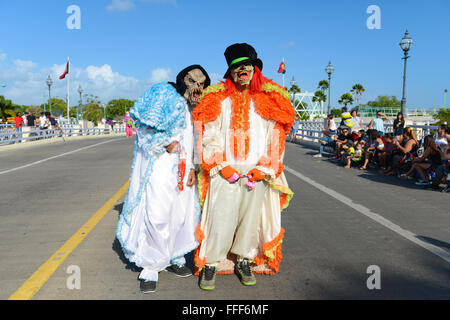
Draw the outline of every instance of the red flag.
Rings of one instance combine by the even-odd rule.
[[[69,63],[70,63],[68,59],[64,73],[59,77],[59,79],[63,79],[65,78],[68,73],[69,75]]]
[[[283,63],[282,61],[279,67],[278,72],[279,73],[285,74],[286,73],[286,69],[284,61]]]

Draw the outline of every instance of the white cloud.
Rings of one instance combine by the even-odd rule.
[[[170,80],[171,79],[171,75],[172,73],[170,68],[166,69],[159,68],[159,69],[152,70],[151,75],[150,81],[153,83],[165,82]]]
[[[105,7],[109,11],[128,11],[135,8],[136,6],[135,1],[137,0],[113,0],[110,4]],[[177,7],[177,0],[139,0],[140,2],[145,3],[153,3],[166,4],[170,4],[176,7]]]
[[[0,61],[2,61],[6,60],[7,56],[7,54],[5,53],[1,53],[0,51]]]
[[[79,96],[77,90],[80,84],[85,94],[92,94],[99,97],[102,102],[106,103],[110,100],[119,98],[136,99],[142,95],[150,86],[156,83],[171,80],[172,73],[170,69],[158,68],[149,72],[149,78],[145,79],[138,79],[132,76],[125,75],[113,70],[113,67],[107,64],[99,66],[92,65],[85,67],[79,67],[75,64],[72,64],[70,70],[70,85],[71,93],[70,98],[72,106],[78,104]],[[0,67],[0,83],[4,83],[8,86],[2,89],[0,93],[17,104],[30,105],[40,105],[47,99],[48,93],[48,88],[46,84],[46,79],[50,75],[53,81],[51,89],[52,96],[64,99],[66,98],[66,80],[60,80],[59,77],[64,71],[66,63],[45,67],[40,67],[36,62],[17,59],[13,61],[9,61],[5,58]]]
[[[19,72],[26,72],[36,67],[36,65],[35,63],[31,61],[27,61],[18,59],[19,60],[15,60],[14,63],[16,67]]]
[[[131,0],[112,0],[112,3],[108,5],[106,7],[108,11],[127,11],[135,8],[135,3]]]
[[[140,0],[141,2],[156,3],[166,3],[171,4],[175,6],[177,6],[177,0]]]

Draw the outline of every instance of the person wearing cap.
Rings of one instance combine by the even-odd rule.
[[[202,218],[196,232],[200,245],[195,252],[194,259],[197,275],[201,275],[200,288],[206,290],[214,290],[216,274],[229,274],[235,272],[243,285],[250,286],[257,284],[254,273],[267,274],[277,274],[282,259],[281,246],[284,235],[280,216],[281,210],[287,207],[293,194],[289,188],[283,172],[283,160],[286,138],[294,122],[295,114],[287,90],[262,75],[263,64],[252,45],[240,43],[228,46],[224,54],[229,68],[224,75],[225,81],[211,86],[204,91],[202,100],[192,113],[199,136],[197,146],[202,168],[198,175],[200,200],[202,207]]]
[[[158,273],[166,269],[178,276],[185,277],[192,275],[192,271],[186,266],[185,255],[195,249],[198,245],[195,232],[200,216],[200,207],[196,183],[194,160],[194,131],[191,114],[193,108],[198,104],[202,91],[211,83],[208,74],[200,65],[193,65],[184,69],[178,74],[176,83],[160,83],[153,86],[136,102],[129,112],[135,123],[136,135],[134,157],[127,196],[117,225],[116,236],[121,245],[126,258],[142,269],[139,275],[141,293],[155,292],[158,279]]]

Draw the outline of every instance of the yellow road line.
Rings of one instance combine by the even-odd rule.
[[[9,300],[30,300],[40,289],[64,261],[77,247],[102,219],[113,207],[116,203],[126,192],[129,185],[129,180],[76,232],[43,264],[38,269],[31,277],[27,279],[17,291],[9,297]]]

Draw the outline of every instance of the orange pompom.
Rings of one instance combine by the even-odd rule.
[[[248,172],[249,180],[253,182],[258,181],[264,180],[266,178],[266,174],[261,171],[258,169],[254,168]]]
[[[235,170],[235,169],[230,166],[227,166],[220,170],[221,175],[227,180],[228,180],[233,177],[234,173],[235,174],[239,175],[239,172]]]

